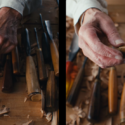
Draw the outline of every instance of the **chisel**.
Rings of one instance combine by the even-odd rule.
[[[94,83],[91,95],[90,102],[89,104],[87,117],[88,121],[92,122],[90,123],[95,123],[99,121],[100,113],[100,66],[99,68],[98,75],[96,77],[96,82]]]
[[[27,57],[26,58],[26,80],[28,91],[28,95],[32,102],[33,101],[40,101],[41,99],[41,90],[39,84],[36,70],[35,65],[33,59],[31,55],[31,50],[29,36],[28,29],[25,29],[24,34],[25,41],[27,45],[26,48]]]
[[[74,106],[76,99],[77,96],[80,88],[80,85],[82,81],[84,72],[84,68],[87,60],[87,57],[85,57],[83,64],[83,65],[79,71],[77,75],[71,88],[66,101],[66,105],[70,107]]]
[[[36,28],[34,28],[35,33],[36,37],[37,45],[38,45],[37,54],[38,68],[39,74],[39,79],[40,81],[47,80],[47,76],[46,67],[44,63],[44,57],[43,59],[42,49],[41,49],[39,44],[37,32]]]
[[[52,60],[55,74],[55,76],[59,76],[59,53],[56,45],[54,41],[52,32],[50,22],[49,20],[46,20],[45,23],[46,28],[48,36],[49,36],[50,44],[50,48]]]

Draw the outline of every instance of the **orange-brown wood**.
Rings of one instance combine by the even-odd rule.
[[[19,55],[17,46],[12,50],[11,55],[12,53],[12,58],[13,70],[13,74],[19,74],[20,70],[19,69]]]
[[[55,74],[55,76],[59,76],[59,53],[56,45],[53,40],[51,41],[50,42],[50,48],[52,60]]]
[[[46,88],[46,107],[47,111],[51,112],[52,110],[52,112],[55,111],[56,111],[56,106],[55,108],[56,102],[56,85],[54,71],[50,71],[49,74],[49,75]]]
[[[38,66],[39,76],[39,80],[42,80],[40,81],[45,80],[48,78],[46,70],[46,67],[44,63],[44,58],[43,57],[42,50],[41,49],[37,49],[37,56]]]
[[[41,99],[41,93],[40,86],[38,80],[38,78],[34,62],[32,56],[27,56],[26,59],[26,78],[28,93],[28,95],[31,95],[30,99],[33,101],[40,101]]]
[[[120,122],[125,124],[125,83],[124,83],[121,97],[120,108]]]
[[[117,73],[115,67],[111,67],[109,74],[109,78],[108,89],[108,101],[109,113],[112,114],[116,114],[118,110],[118,100],[117,95],[118,97],[117,92],[118,94],[117,81],[118,83],[117,78]]]

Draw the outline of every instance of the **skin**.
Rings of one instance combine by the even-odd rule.
[[[114,47],[118,47],[124,45],[125,45],[125,42],[123,41],[114,25],[114,24],[110,17],[106,14],[97,9],[93,8],[95,9],[88,9],[84,14],[84,19],[82,24],[80,28],[78,33],[79,37],[79,42],[78,40],[79,46],[83,52],[83,54],[95,63],[102,68],[106,68],[112,66],[121,64],[125,62],[124,60],[121,52],[114,48],[112,48],[106,45],[107,43],[113,46]],[[104,37],[108,38],[104,41]]]
[[[4,7],[0,9],[0,54],[4,54],[12,51],[12,49],[14,49],[16,47],[17,43],[17,27],[20,22],[22,18],[21,14],[15,10],[11,8],[7,7]]]

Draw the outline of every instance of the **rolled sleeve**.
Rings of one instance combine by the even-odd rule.
[[[25,0],[0,0],[0,8],[4,7],[8,7],[12,8],[16,10],[22,15],[23,15],[23,11],[25,6]]]

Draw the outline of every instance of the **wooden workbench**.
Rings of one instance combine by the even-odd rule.
[[[25,46],[23,42],[21,42],[21,33],[24,28],[28,28],[30,37],[30,41],[31,45],[35,43],[36,42],[35,38],[34,29],[35,26],[37,28],[38,32],[39,41],[41,41],[41,36],[42,32],[40,20],[39,15],[40,12],[42,14],[43,20],[50,20],[52,28],[53,34],[54,34],[54,38],[57,39],[57,32],[59,32],[58,27],[59,29],[59,15],[58,17],[59,11],[58,5],[56,1],[57,0],[41,0],[43,1],[42,5],[43,4],[41,8],[36,9],[36,11],[29,15],[25,17],[24,17],[18,30],[18,43],[19,41],[18,48],[19,46],[20,69],[21,73],[20,76],[16,77],[15,78],[16,82],[15,83],[14,91],[12,93],[8,94],[2,93],[0,90],[0,109],[1,109],[3,105],[4,105],[10,109],[9,116],[0,116],[0,125],[21,125],[31,120],[35,121],[35,124],[33,125],[50,125],[51,123],[50,121],[49,124],[45,118],[46,117],[41,118],[41,111],[40,113],[41,106],[41,102],[33,102],[29,100],[27,100],[24,104],[24,98],[27,97],[26,81],[25,76],[25,64],[26,54],[24,50],[25,48]],[[34,58],[36,57],[34,49],[36,48],[34,46],[32,50],[32,51]],[[0,77],[0,83],[2,82],[2,77]],[[58,47],[58,41],[55,40],[55,41]],[[2,87],[2,84],[0,84],[0,88]],[[37,67],[37,63],[35,63],[36,65],[36,69]],[[29,115],[29,118],[26,117]]]
[[[120,34],[120,35],[125,42],[125,39],[125,5],[125,1],[123,0],[117,1],[119,0],[106,0],[108,4],[108,9],[109,15],[115,23],[119,24],[118,25],[117,29]],[[105,103],[105,106],[101,108],[101,120],[99,123],[95,124],[90,124],[93,125],[108,125],[110,124],[106,124],[108,119],[112,118],[112,124],[110,125],[119,125],[119,111],[117,114],[117,115],[111,117],[108,113],[108,102],[107,98],[101,101],[104,101],[100,103]],[[77,106],[79,107],[82,102],[84,103],[85,101],[90,99],[90,97],[91,89],[87,89],[89,88],[85,87],[85,83],[83,80],[79,94],[77,98],[76,103],[74,107]],[[125,64],[121,64],[123,65],[116,66],[117,72],[118,81],[118,85],[122,85],[119,87],[123,86],[125,73]],[[72,27],[71,29],[72,25],[70,21],[70,29],[67,29],[66,44],[66,59],[68,59],[69,47],[71,43],[72,39],[71,39],[73,36],[74,30]],[[83,60],[84,62],[84,54],[83,56],[81,49],[76,56],[74,62],[78,67],[79,70],[82,65]],[[66,121],[71,121],[70,115],[74,113],[73,112],[72,108],[66,106]],[[108,95],[108,82],[102,87],[105,87],[105,90],[100,92],[105,94],[105,96]],[[83,77],[87,77],[91,74],[87,73],[89,72],[93,69],[86,67],[85,68],[85,73]],[[84,119],[81,119],[80,125],[88,125],[89,122],[88,122],[86,118],[82,118]],[[87,112],[88,105],[86,105],[84,104],[82,108],[84,112],[88,113]],[[120,101],[122,89],[119,91],[118,102],[120,105]],[[86,63],[90,63],[91,62],[90,60]],[[66,24],[68,28],[68,26],[69,24]],[[118,106],[118,110],[119,110],[119,104]],[[92,62],[91,64],[93,64]]]

